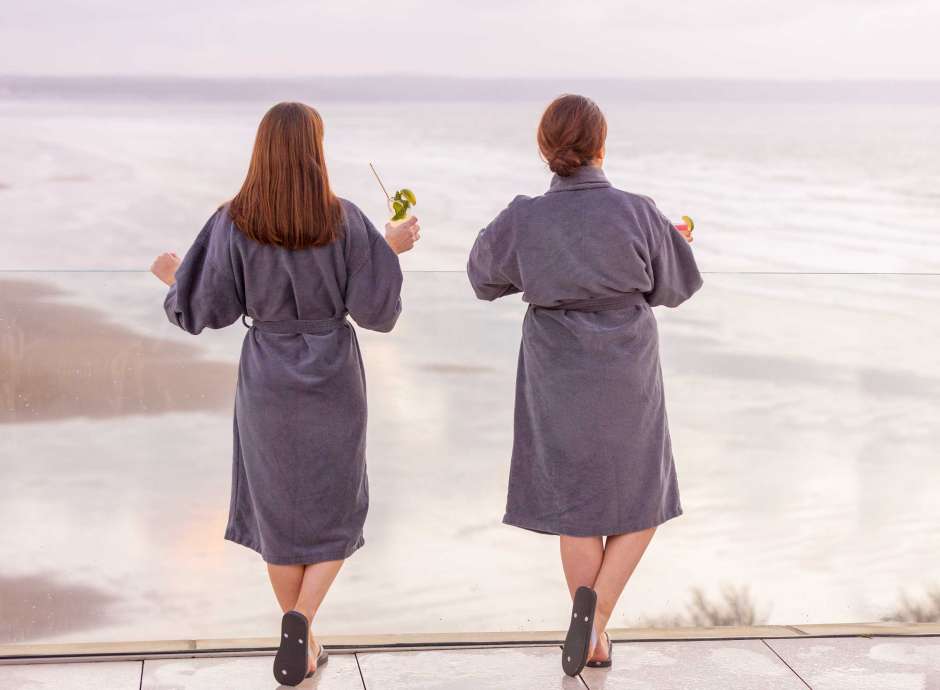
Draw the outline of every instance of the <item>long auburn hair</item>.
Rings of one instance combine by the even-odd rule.
[[[230,201],[230,215],[241,232],[259,243],[275,245],[293,250],[327,245],[341,235],[343,224],[341,205],[331,190],[324,156],[323,139],[324,130],[322,118],[315,109],[302,103],[284,102],[271,107],[262,119],[258,129],[247,175],[239,193]]]
[[[537,140],[541,154],[553,172],[563,177],[571,175],[576,169],[591,162],[599,157],[604,148],[607,132],[607,124],[603,113],[594,101],[584,96],[567,94],[555,99],[544,111],[537,133]]]

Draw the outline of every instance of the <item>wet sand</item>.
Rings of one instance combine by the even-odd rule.
[[[73,633],[96,628],[111,621],[113,617],[109,608],[120,601],[120,597],[102,589],[82,584],[65,582],[55,576],[44,573],[33,573],[25,576],[8,576],[0,574],[0,592],[5,593],[2,599],[2,615],[0,619],[0,639],[10,643],[20,643],[43,638],[54,634]]]
[[[0,280],[0,372],[0,423],[7,424],[65,419],[75,417],[101,418],[186,411],[226,410],[232,408],[236,371],[232,363],[207,360],[198,347],[145,336],[110,321],[105,311],[63,303],[64,293],[54,287],[33,281],[5,279]]]

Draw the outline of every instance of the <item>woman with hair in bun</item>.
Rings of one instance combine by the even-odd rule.
[[[606,629],[618,599],[658,526],[682,513],[665,409],[654,306],[679,306],[703,285],[687,238],[678,232],[648,197],[613,188],[602,170],[607,126],[599,106],[584,96],[564,95],[550,104],[542,116],[537,137],[540,152],[554,174],[547,192],[536,197],[518,196],[478,236],[468,259],[468,276],[478,298],[490,300],[520,292],[527,305],[518,364],[513,447],[505,523],[533,531],[560,536],[561,563],[574,604],[562,657],[563,670],[572,677],[587,666],[610,667],[612,652]]]

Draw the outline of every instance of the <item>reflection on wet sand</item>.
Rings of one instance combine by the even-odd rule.
[[[743,382],[768,381],[785,382],[789,385],[802,385],[818,387],[830,390],[836,388],[859,388],[871,394],[935,399],[940,391],[940,380],[923,372],[913,373],[886,366],[852,366],[833,363],[791,353],[779,355],[729,352],[719,343],[706,339],[680,334],[670,334],[670,346],[673,350],[695,353],[695,357],[677,358],[674,369],[678,374],[693,375],[701,371],[720,372],[721,378],[738,380]]]
[[[469,374],[492,373],[498,370],[494,367],[449,363],[432,363],[422,367],[423,370],[433,373],[442,374]]]
[[[26,576],[10,576],[0,575],[0,611],[0,640],[11,643],[21,643],[54,635],[93,629],[110,620],[109,607],[119,600],[104,590],[84,585],[66,583],[48,574],[34,573]]]
[[[196,347],[148,337],[109,321],[104,311],[62,303],[63,292],[44,284],[18,280],[1,280],[0,285],[0,372],[0,423],[18,423],[80,417],[102,418],[128,415],[200,410],[231,410],[236,373],[234,364],[205,360]]]

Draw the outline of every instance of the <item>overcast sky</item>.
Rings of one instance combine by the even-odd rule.
[[[0,0],[0,74],[172,74],[207,76],[283,76],[409,73],[464,76],[566,77],[579,76],[660,78],[683,77],[812,79],[940,79],[940,0],[567,0],[562,2],[529,0],[398,0],[383,3],[358,0],[231,0],[223,1],[175,0],[148,3],[125,0]]]

